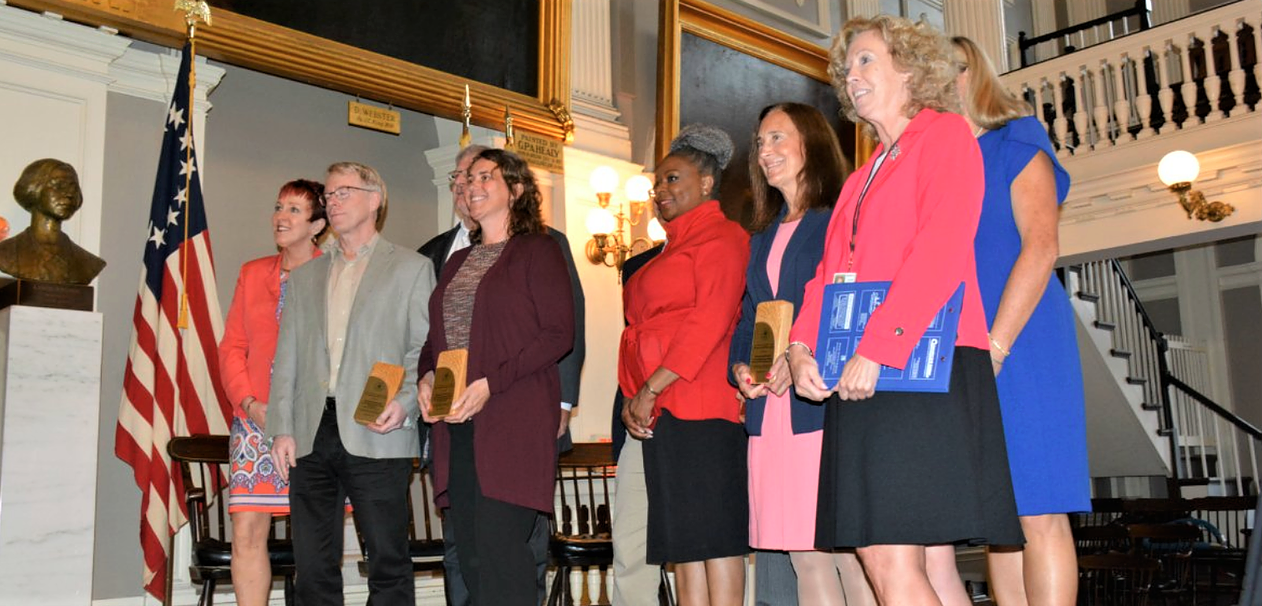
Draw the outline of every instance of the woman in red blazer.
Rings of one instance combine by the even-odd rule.
[[[622,336],[619,359],[619,383],[624,397],[630,399],[623,411],[624,422],[633,438],[644,440],[643,453],[648,499],[647,560],[654,564],[675,563],[680,606],[695,604],[742,604],[744,584],[744,556],[748,551],[748,506],[745,435],[734,388],[727,381],[727,357],[745,286],[745,269],[749,254],[749,236],[740,225],[725,218],[716,199],[721,172],[732,155],[731,139],[717,128],[693,125],[681,131],[655,170],[654,204],[667,232],[667,244],[662,252],[636,273],[623,289],[627,325]]]
[[[574,306],[567,266],[557,242],[547,233],[541,217],[541,197],[527,163],[511,152],[494,149],[481,152],[470,166],[467,190],[470,217],[479,224],[469,235],[473,245],[451,255],[429,303],[430,331],[419,361],[418,403],[425,422],[434,423],[432,435],[436,500],[451,515],[461,570],[474,606],[537,606],[536,565],[529,541],[537,516],[553,509],[560,382],[557,364],[573,347]],[[467,349],[466,391],[454,401],[449,415],[439,420],[429,415],[437,356],[447,349]]]
[[[326,230],[327,222],[321,198],[323,187],[320,183],[300,179],[285,184],[280,190],[271,219],[273,239],[281,253],[246,262],[241,268],[219,348],[222,387],[234,407],[230,446],[231,462],[231,481],[229,505],[233,528],[232,582],[238,605],[266,605],[272,577],[266,544],[271,516],[288,514],[288,487],[273,466],[268,444],[263,438],[271,371],[289,272],[320,253],[316,243]]]
[[[821,264],[807,287],[786,354],[799,396],[826,402],[815,546],[823,549],[856,548],[881,604],[969,604],[953,562],[955,543],[1021,544],[1022,540],[1010,481],[1001,417],[989,356],[985,319],[976,278],[973,243],[985,184],[980,150],[962,117],[942,112],[957,103],[949,42],[929,26],[885,15],[848,21],[833,43],[829,71],[844,111],[880,142],[871,160],[847,179],[830,223]],[[812,353],[817,341],[824,285],[837,281],[892,281],[886,298],[867,320],[857,351],[846,361],[837,385],[824,384]],[[881,367],[902,368],[935,314],[962,283],[965,290],[948,393],[920,393],[875,391]]]

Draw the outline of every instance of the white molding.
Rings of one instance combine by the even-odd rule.
[[[0,4],[0,60],[8,60],[28,66],[104,83],[109,83],[108,64],[124,53],[132,41],[116,35],[113,30],[98,29],[63,21],[60,16],[52,13],[41,14]]]
[[[1257,261],[1246,264],[1223,267],[1217,269],[1219,290],[1229,290],[1262,285],[1262,262]]]
[[[112,62],[109,67],[110,82],[109,87],[110,92],[156,101],[165,105],[169,104],[176,82],[182,52],[177,49],[169,49],[163,53],[156,53],[136,48],[128,48],[124,54]],[[195,111],[208,111],[211,107],[207,99],[220,82],[226,72],[224,68],[211,64],[203,57],[196,57],[196,75]]]
[[[825,0],[817,0],[817,22],[812,22],[769,4],[761,0],[734,0],[734,2],[745,6],[821,37],[828,37],[833,35],[831,19],[829,12],[829,2]]]

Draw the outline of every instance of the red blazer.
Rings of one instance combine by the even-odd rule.
[[[709,201],[665,224],[669,242],[661,253],[633,275],[624,288],[624,308],[627,324],[622,335],[619,357],[619,385],[625,397],[633,397],[660,365],[681,376],[656,398],[654,417],[664,408],[681,420],[723,419],[739,423],[739,405],[727,377],[728,354],[745,287],[745,270],[749,257],[749,235],[736,223],[725,218],[717,201]]]
[[[930,321],[962,281],[966,288],[956,345],[989,350],[986,322],[976,278],[973,242],[979,220],[984,189],[984,171],[980,149],[962,116],[923,109],[910,123],[898,141],[900,152],[896,158],[887,158],[873,180],[861,208],[852,270],[860,281],[893,281],[886,299],[869,320],[856,353],[886,366],[903,368]],[[807,283],[802,308],[790,337],[814,348],[817,340],[823,287],[831,282],[835,273],[847,271],[854,214],[858,197],[873,167],[871,160],[845,182],[827,232],[823,258],[814,278]],[[872,158],[878,157],[884,148],[878,147]]]
[[[218,352],[222,387],[233,406],[235,415],[244,418],[245,414],[240,405],[247,396],[252,396],[261,402],[267,402],[270,386],[272,362],[275,354],[279,325],[276,311],[279,300],[281,258],[279,254],[249,261],[241,267]],[[316,248],[315,256],[321,252]]]
[[[553,511],[557,432],[560,419],[560,383],[557,362],[573,348],[574,304],[567,265],[555,240],[545,233],[513,236],[494,265],[485,273],[475,296],[469,341],[468,384],[486,377],[492,394],[482,411],[473,417],[475,466],[483,496],[541,511]],[[434,370],[437,355],[448,348],[442,306],[446,289],[472,249],[464,249],[453,254],[430,300],[430,330],[418,364],[418,377]],[[434,423],[432,434],[436,503],[446,507],[450,453],[450,436],[447,423]]]

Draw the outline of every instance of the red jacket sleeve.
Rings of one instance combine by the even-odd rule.
[[[224,327],[224,333],[218,348],[220,375],[222,386],[232,406],[236,409],[246,397],[252,396],[265,401],[268,395],[253,394],[247,368],[247,354],[249,343],[246,325],[246,304],[247,278],[244,266],[238,277],[233,297]]]
[[[688,381],[694,381],[699,371],[718,346],[727,349],[730,343],[725,339],[730,333],[739,312],[739,306],[745,287],[745,271],[749,256],[748,237],[737,228],[724,224],[713,232],[709,240],[699,244],[696,250],[693,280],[696,306],[680,324],[680,329],[671,339],[671,344],[663,359],[662,365]]]

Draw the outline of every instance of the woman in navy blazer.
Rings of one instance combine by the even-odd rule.
[[[746,428],[749,434],[750,544],[756,549],[789,552],[797,578],[798,604],[854,604],[873,603],[862,571],[853,553],[836,554],[814,550],[815,522],[824,413],[821,405],[796,398],[786,362],[779,354],[767,377],[753,378],[749,365],[757,304],[777,299],[793,303],[794,317],[801,306],[805,284],[816,274],[831,213],[848,170],[835,133],[818,109],[798,103],[780,103],[763,109],[749,160],[755,211],[751,252],[740,319],[730,349],[731,378],[746,399]],[[764,596],[779,604],[786,596]],[[773,581],[758,587],[779,585]]]

